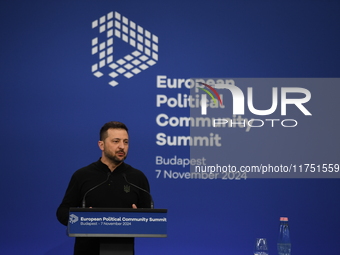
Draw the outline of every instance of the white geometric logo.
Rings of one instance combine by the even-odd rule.
[[[72,213],[69,217],[69,222],[72,224],[76,223],[78,220],[78,216],[77,216],[73,214]]]
[[[158,60],[158,37],[117,12],[111,12],[92,22],[92,29],[97,28],[100,35],[104,35],[104,39],[100,43],[98,37],[92,38],[92,55],[98,55],[98,62],[91,66],[93,75],[99,78],[105,74],[99,70],[104,67],[109,67],[109,73],[108,75],[114,79],[120,75],[130,78],[139,73],[156,64]],[[120,38],[123,41],[134,47],[134,51],[114,62],[113,61],[113,47],[114,37]],[[112,86],[118,85],[117,81],[113,80],[108,83]]]

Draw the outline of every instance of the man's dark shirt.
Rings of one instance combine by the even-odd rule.
[[[134,204],[139,208],[150,208],[150,197],[147,193],[136,188],[128,184],[123,177],[123,173],[125,173],[127,180],[131,183],[148,191],[150,190],[148,181],[145,175],[140,171],[123,162],[112,173],[107,165],[106,165],[99,160],[98,161],[76,171],[73,175],[71,179],[62,202],[57,210],[57,218],[63,225],[67,225],[69,217],[69,207],[82,207],[82,201],[85,194],[88,191],[92,188],[108,179],[105,183],[92,190],[86,195],[85,200],[86,207],[99,208],[132,208],[132,204]],[[75,251],[75,255],[78,248],[79,252],[84,246],[90,246],[86,248],[88,252],[91,246],[98,246],[98,238],[94,238],[93,242],[97,244],[91,244],[92,238],[76,238]],[[99,253],[99,248],[95,247],[94,249]]]

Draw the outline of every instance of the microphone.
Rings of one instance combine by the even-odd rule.
[[[105,183],[107,182],[111,174],[112,173],[108,173],[107,176],[106,180],[93,187],[86,192],[83,197],[82,202],[82,208],[85,208],[85,199],[88,193],[93,190]]]
[[[150,208],[153,209],[154,209],[154,203],[151,193],[144,189],[136,185],[131,183],[127,180],[126,175],[127,174],[123,173],[122,174],[126,182],[130,185],[140,190],[141,190],[146,193],[150,196]]]

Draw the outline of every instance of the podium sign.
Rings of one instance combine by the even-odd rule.
[[[70,208],[70,216],[68,226],[68,236],[73,237],[167,237],[167,209],[153,209],[143,208],[139,209],[107,208]]]

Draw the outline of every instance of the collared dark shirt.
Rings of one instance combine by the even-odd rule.
[[[139,208],[150,208],[150,197],[147,193],[136,188],[128,184],[125,180],[122,174],[125,173],[127,181],[150,192],[149,184],[147,179],[143,172],[132,167],[124,162],[111,172],[107,165],[106,165],[99,160],[76,171],[73,175],[71,179],[62,202],[57,210],[57,218],[63,225],[67,225],[69,216],[69,207],[82,207],[82,203],[85,193],[88,192],[85,197],[85,207],[114,208],[131,208],[133,203]],[[90,191],[89,190],[101,183],[103,184]]]

